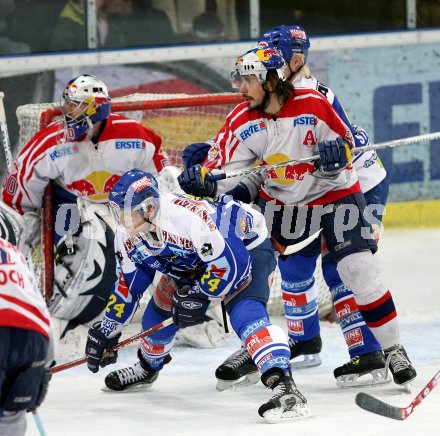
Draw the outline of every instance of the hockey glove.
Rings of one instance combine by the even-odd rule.
[[[210,175],[209,170],[205,167],[200,166],[202,165],[196,165],[184,171],[178,176],[178,181],[181,187],[186,193],[191,195],[203,197],[205,196],[209,197],[213,197],[216,195],[217,187],[217,181],[211,181],[206,177]]]
[[[189,145],[183,150],[182,155],[182,160],[185,168],[189,168],[195,165],[203,163],[211,147],[211,145],[207,143],[194,143]]]
[[[193,326],[204,322],[206,312],[210,303],[207,296],[198,290],[197,287],[190,288],[189,286],[184,286],[176,291],[173,296],[172,303],[172,314],[173,322],[176,326],[185,327]]]
[[[27,412],[31,412],[41,406],[41,405],[44,401],[48,391],[49,383],[52,377],[52,370],[51,368],[55,365],[55,361],[53,361],[51,365],[48,367],[44,368],[44,372],[43,372],[37,397],[33,406],[27,410]]]
[[[350,151],[351,147],[349,143],[343,137],[339,137],[335,140],[324,141],[318,143],[318,147],[320,159],[319,166],[320,171],[324,172],[330,175],[336,174],[345,168],[346,165],[351,162],[352,156]]]
[[[118,351],[109,351],[109,349],[117,345],[120,337],[121,333],[112,338],[107,338],[100,328],[101,323],[97,322],[89,329],[88,333],[85,353],[88,358],[87,365],[89,370],[94,373],[98,372],[99,368],[116,362],[118,355]]]

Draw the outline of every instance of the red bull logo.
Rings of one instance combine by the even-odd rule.
[[[121,176],[104,171],[94,171],[88,175],[83,179],[74,180],[71,184],[66,184],[66,189],[73,192],[77,195],[86,197],[90,200],[100,202],[108,201],[108,195]]]
[[[288,165],[288,166],[266,171],[267,178],[274,180],[277,184],[286,185],[293,185],[296,181],[300,181],[304,179],[305,175],[313,173],[314,169],[314,165],[310,163],[302,163],[295,165]],[[282,154],[275,154],[267,158],[267,162],[264,164],[273,164],[286,162],[292,159],[290,157]]]

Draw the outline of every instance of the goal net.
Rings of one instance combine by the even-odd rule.
[[[162,137],[163,145],[169,156],[172,165],[182,167],[181,153],[183,148],[192,143],[199,142],[205,142],[216,135],[223,124],[226,116],[242,99],[240,95],[235,93],[191,95],[181,94],[134,94],[112,99],[112,112],[122,113],[126,116],[135,119],[154,131]],[[53,267],[53,243],[51,237],[53,216],[51,209],[50,193],[48,190],[43,208],[41,246],[35,250],[33,260],[39,285],[43,294],[48,298],[52,293]],[[60,116],[61,111],[58,103],[46,103],[44,104],[30,104],[18,107],[17,114],[20,129],[19,142],[19,148],[23,147],[40,128],[47,125]],[[321,318],[328,316],[332,311],[332,302],[331,295],[322,277],[320,261],[314,274],[319,288],[319,312]],[[281,295],[281,278],[277,268],[272,284],[269,305],[269,314],[283,314],[283,305]]]

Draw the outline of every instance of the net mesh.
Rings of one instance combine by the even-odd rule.
[[[112,112],[119,112],[128,117],[136,120],[153,130],[162,137],[163,145],[169,156],[172,165],[182,167],[182,149],[191,143],[200,142],[205,142],[216,135],[223,124],[226,116],[241,99],[238,94],[227,93],[223,94],[211,94],[192,96],[184,94],[133,94],[126,96],[112,99]],[[60,112],[57,108],[60,103],[44,103],[20,106],[17,110],[17,116],[20,130],[19,143],[20,150],[41,127],[51,122],[59,116]],[[319,287],[318,301],[319,305],[319,313],[321,318],[328,316],[333,308],[331,296],[322,276],[321,267],[319,261],[314,275]],[[283,304],[281,296],[281,277],[277,268],[271,287],[271,293],[268,308],[270,314],[283,315]],[[43,255],[43,249],[39,248],[34,251],[33,260],[40,288],[44,294],[44,270],[52,260]]]

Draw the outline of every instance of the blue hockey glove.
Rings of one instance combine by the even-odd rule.
[[[339,136],[336,140],[323,141],[318,143],[319,157],[320,155],[319,167],[320,171],[330,174],[335,174],[344,169],[347,164],[351,162],[352,158],[350,150],[351,146],[346,140]]]
[[[195,165],[199,164],[203,164],[204,161],[211,147],[209,143],[194,143],[189,145],[183,150],[182,155],[182,160],[185,168],[189,168]]]
[[[204,323],[206,312],[210,303],[207,296],[201,292],[196,288],[191,288],[188,286],[183,286],[182,288],[175,291],[172,300],[172,314],[173,322],[176,326],[183,327],[187,327]]]
[[[203,196],[212,197],[216,196],[217,186],[217,181],[212,181],[207,178],[210,174],[208,169],[200,165],[196,165],[184,171],[178,176],[178,181],[180,186],[186,193],[191,195],[205,197]]]
[[[85,353],[88,357],[87,364],[89,370],[94,373],[98,372],[100,367],[105,367],[105,366],[116,362],[118,355],[118,351],[106,351],[109,349],[117,345],[120,337],[121,333],[112,338],[107,338],[100,328],[101,323],[97,322],[89,329],[87,339]]]

